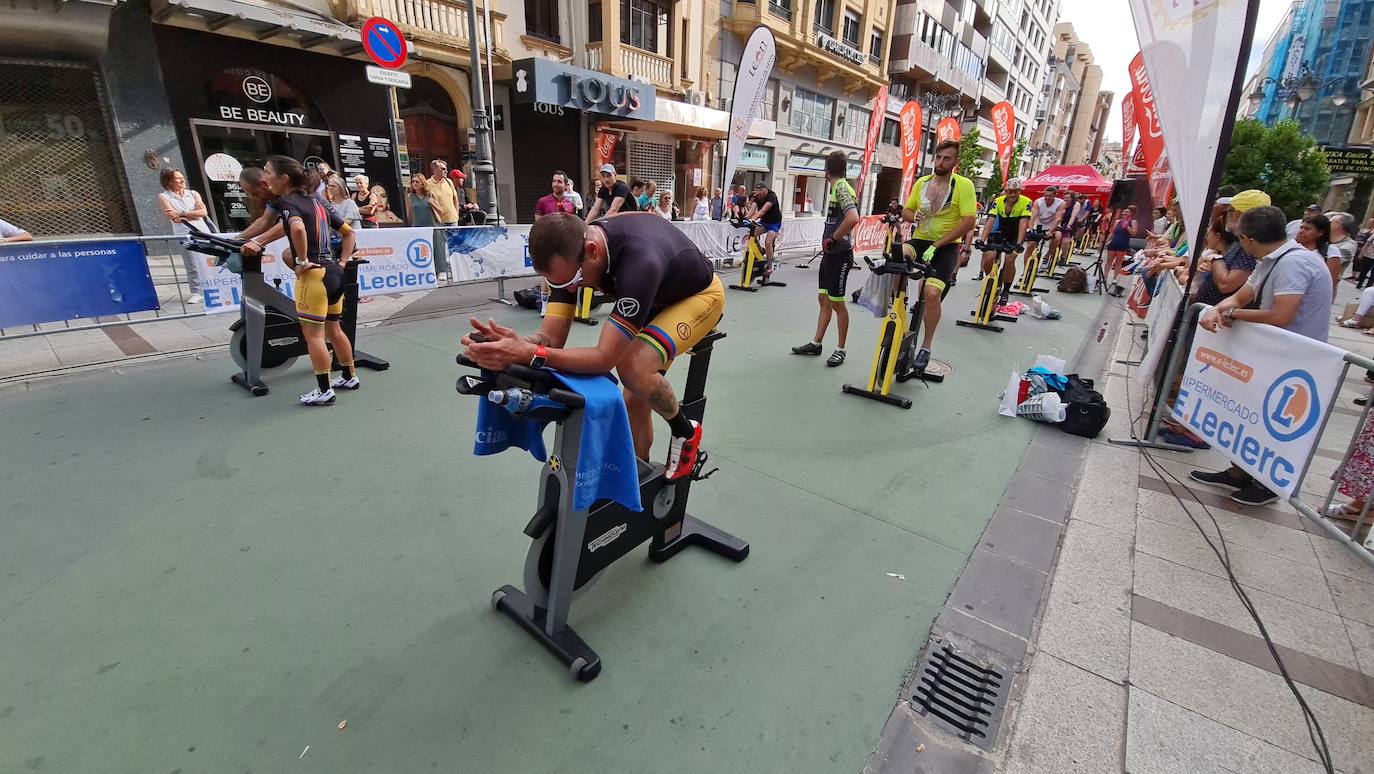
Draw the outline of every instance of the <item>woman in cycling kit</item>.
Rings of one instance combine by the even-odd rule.
[[[355,373],[352,346],[339,325],[343,309],[343,267],[352,257],[355,237],[352,229],[321,199],[307,192],[307,174],[301,164],[291,157],[273,156],[266,161],[265,181],[276,199],[273,204],[290,244],[290,255],[283,256],[292,266],[297,276],[294,294],[301,331],[306,341],[316,380],[316,388],[300,397],[301,404],[308,406],[332,405],[335,401],[335,389],[357,390],[361,385]],[[331,356],[326,343],[326,335],[342,368],[342,376],[330,382]],[[339,262],[335,261],[330,249],[330,237],[335,230],[341,234]]]

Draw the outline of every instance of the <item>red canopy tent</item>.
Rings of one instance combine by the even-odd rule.
[[[1113,187],[1112,182],[1105,179],[1092,166],[1082,165],[1074,166],[1052,166],[1026,181],[1024,195],[1034,199],[1042,196],[1046,188],[1052,185],[1057,186],[1061,195],[1066,191],[1076,193],[1086,194],[1091,200],[1100,200],[1105,207]]]

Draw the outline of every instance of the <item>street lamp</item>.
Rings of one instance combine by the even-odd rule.
[[[1036,174],[1043,169],[1038,168],[1038,159],[1052,157],[1059,150],[1047,143],[1042,143],[1041,145],[1024,151],[1023,156],[1032,160],[1032,168]]]
[[[1303,62],[1297,75],[1279,78],[1267,77],[1259,82],[1249,96],[1252,110],[1257,109],[1264,98],[1266,89],[1271,85],[1275,87],[1275,96],[1279,99],[1291,110],[1290,117],[1294,119],[1301,104],[1313,100],[1321,90],[1343,83],[1343,79],[1339,77],[1319,78],[1314,75],[1307,64]],[[1332,105],[1339,108],[1348,102],[1348,96],[1343,91],[1331,96]]]
[[[961,98],[959,95],[930,91],[923,91],[916,101],[921,105],[925,125],[923,129],[922,145],[925,141],[925,137],[936,122],[936,115],[952,112],[957,107],[962,118]],[[933,154],[921,154],[927,158]],[[933,157],[929,162],[933,167]]]

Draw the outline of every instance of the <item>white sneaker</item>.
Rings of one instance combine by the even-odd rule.
[[[346,379],[341,376],[333,378],[330,385],[331,391],[335,389],[352,390],[356,390],[360,389],[360,381],[356,376]]]
[[[316,388],[310,392],[300,396],[299,400],[302,405],[309,406],[329,406],[335,403],[336,396],[332,388],[323,392]]]
[[[203,303],[203,299],[202,295],[198,294],[194,294],[189,296],[185,298],[185,303],[188,305],[197,305]]]

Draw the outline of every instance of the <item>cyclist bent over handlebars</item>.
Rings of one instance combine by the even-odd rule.
[[[995,199],[980,238],[986,243],[995,231],[999,241],[1009,245],[1024,245],[1030,218],[1031,200],[1022,194],[1024,183],[1022,178],[1016,177],[1007,181],[1004,193]],[[999,299],[999,304],[1004,304],[1006,295],[1015,280],[1016,272],[1015,253],[1008,253],[1004,256],[1000,283],[1003,297]],[[996,260],[996,251],[988,250],[982,255],[982,271],[986,274],[991,272]]]
[[[971,180],[953,172],[958,161],[959,141],[944,141],[936,147],[933,161],[934,173],[917,179],[903,210],[903,220],[916,223],[912,239],[903,246],[903,253],[907,260],[919,260],[931,265],[931,271],[924,283],[924,315],[923,342],[912,363],[912,371],[923,372],[929,363],[934,334],[941,317],[941,303],[943,295],[957,270],[959,245],[963,237],[975,228],[977,208],[975,191]]]

